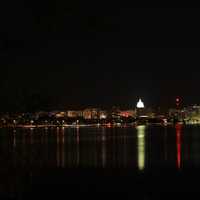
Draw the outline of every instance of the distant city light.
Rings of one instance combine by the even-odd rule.
[[[140,98],[138,102],[137,101],[137,106],[135,107],[140,108],[144,108],[144,104]]]
[[[180,102],[180,98],[178,96],[176,99],[176,104],[179,104]]]

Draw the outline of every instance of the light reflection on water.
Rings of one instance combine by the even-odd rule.
[[[117,168],[126,167],[141,171],[157,167],[170,166],[179,169],[190,166],[193,167],[200,167],[200,127],[183,127],[178,125],[174,127],[143,126],[124,128],[107,128],[103,127],[95,128],[52,128],[44,129],[40,128],[36,129],[0,129],[0,160],[1,168],[14,167],[25,167],[36,168],[41,167],[50,168],[54,167],[59,168],[74,168],[81,167],[108,168],[112,167]]]
[[[145,167],[145,126],[138,126],[137,129],[137,141],[138,157],[138,168],[139,170],[143,170]]]
[[[59,146],[60,140],[60,139],[59,135],[60,137],[59,130],[58,128],[56,132],[57,136],[56,135],[57,142],[57,146],[56,144],[57,151],[56,156],[57,154],[57,166],[59,169],[60,165],[60,144]]]
[[[177,150],[177,168],[180,169],[181,167],[181,128],[183,128],[179,125],[176,125],[175,129],[176,127],[176,136]]]
[[[104,127],[102,130],[101,143],[102,141],[102,167],[104,168],[106,165],[106,131]]]
[[[62,145],[61,150],[62,148],[61,152],[62,150],[62,166],[64,169],[65,165],[65,134],[63,130],[64,129],[61,129],[62,141],[61,147]]]

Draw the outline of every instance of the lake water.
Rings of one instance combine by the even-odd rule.
[[[159,126],[148,126],[108,128],[103,127],[95,128],[46,128],[30,129],[0,129],[0,192],[3,197],[7,196],[11,198],[22,196],[26,194],[32,195],[33,191],[33,187],[39,189],[38,185],[43,184],[43,194],[49,193],[50,184],[54,188],[59,184],[63,185],[79,183],[84,180],[86,184],[93,179],[93,186],[98,183],[104,185],[104,180],[99,181],[98,177],[107,177],[106,181],[112,180],[111,185],[115,184],[114,180],[120,177],[129,177],[134,176],[134,180],[143,180],[143,184],[154,179],[162,180],[171,175],[172,180],[166,180],[173,183],[172,179],[180,183],[184,180],[184,176],[177,178],[177,174],[192,174],[196,170],[200,169],[200,126],[187,126],[183,127],[178,125],[165,127]],[[145,199],[149,196],[144,189]],[[138,186],[137,182],[132,182],[133,185]],[[130,186],[126,181],[126,188]],[[35,190],[34,194],[37,194],[39,190]],[[152,174],[158,175],[152,178]]]

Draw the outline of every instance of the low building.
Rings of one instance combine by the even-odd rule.
[[[108,115],[108,113],[104,110],[100,110],[99,113],[99,118],[102,119],[106,119]]]
[[[67,113],[67,117],[72,118],[83,117],[83,111],[70,110],[65,113]]]
[[[59,112],[55,114],[55,117],[58,118],[64,118],[66,116],[66,112]]]
[[[100,118],[99,114],[99,110],[96,108],[89,108],[84,110],[83,111],[83,118],[86,119],[99,119]]]
[[[119,114],[121,117],[135,117],[136,115],[136,114],[135,110],[122,110],[124,111],[120,111]]]
[[[196,105],[192,106],[191,106],[184,108],[184,119],[187,121],[196,122],[200,122],[200,106]]]

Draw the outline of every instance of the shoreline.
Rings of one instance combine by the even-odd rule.
[[[47,128],[45,129],[52,128],[132,128],[130,127],[134,128],[138,126],[161,126],[165,127],[174,126],[177,124],[169,123],[145,123],[147,124],[140,123],[136,123],[118,124],[111,124],[107,123],[109,124],[75,124],[56,125],[41,125],[43,124],[37,125],[14,125],[0,126],[0,128],[17,128],[28,129]],[[180,123],[180,125],[186,126],[189,125],[200,125],[200,124],[185,124]]]

